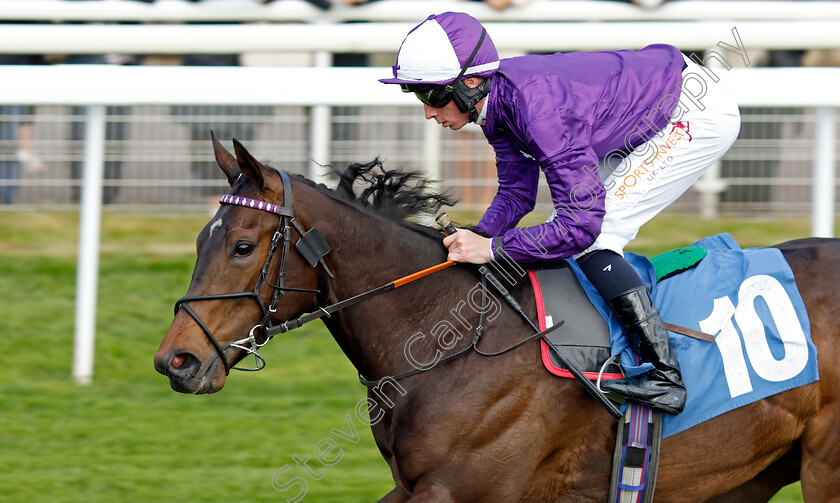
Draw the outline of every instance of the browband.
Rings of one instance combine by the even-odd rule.
[[[229,194],[224,195],[219,198],[219,202],[223,204],[230,204],[257,209],[283,216],[294,217],[294,211],[291,205],[291,184],[288,175],[280,170],[279,174],[283,183],[284,188],[283,199],[283,206],[267,202]]]
[[[225,204],[237,205],[261,210],[280,215],[284,214],[282,206],[263,201],[227,194],[219,197],[219,202]]]

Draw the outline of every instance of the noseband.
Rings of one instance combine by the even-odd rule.
[[[321,293],[319,289],[290,288],[285,286],[285,278],[291,238],[291,228],[294,227],[301,237],[296,244],[296,248],[311,266],[315,267],[320,263],[330,277],[334,277],[322,258],[330,251],[330,247],[316,227],[305,231],[295,219],[292,204],[292,191],[290,179],[286,173],[278,171],[283,183],[283,204],[279,205],[229,194],[221,196],[219,200],[221,204],[236,205],[260,210],[275,214],[281,218],[271,241],[266,259],[253,289],[247,292],[185,296],[179,299],[175,305],[175,313],[182,309],[192,317],[214,347],[224,365],[226,376],[233,369],[245,371],[257,371],[265,367],[265,360],[258,352],[259,348],[267,344],[276,333],[271,317],[276,311],[280,299],[287,292]],[[235,341],[223,348],[209,329],[191,308],[188,302],[207,300],[224,300],[238,298],[253,298],[259,306],[262,320],[250,330],[247,337]],[[234,347],[254,355],[257,365],[252,368],[232,367],[225,353],[227,347]],[[276,283],[268,282],[268,274],[273,258],[280,248],[280,260]],[[272,297],[267,307],[259,293],[264,284],[273,289]],[[258,330],[265,334],[265,340],[261,343],[257,341],[255,335]],[[234,179],[241,175],[234,173]]]

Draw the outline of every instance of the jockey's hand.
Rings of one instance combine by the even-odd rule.
[[[444,238],[443,243],[448,249],[448,260],[477,264],[483,264],[492,261],[491,249],[492,243],[490,238],[486,238],[466,229],[459,229],[454,233]]]

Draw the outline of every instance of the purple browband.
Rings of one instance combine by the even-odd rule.
[[[219,202],[225,204],[230,204],[242,206],[261,210],[277,214],[281,214],[282,206],[275,204],[234,195],[227,194],[220,197]]]

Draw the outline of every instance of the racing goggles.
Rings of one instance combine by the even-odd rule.
[[[421,102],[434,108],[442,108],[448,104],[453,98],[453,89],[451,85],[408,84],[401,84],[400,86],[402,91],[408,93],[414,93]]]

